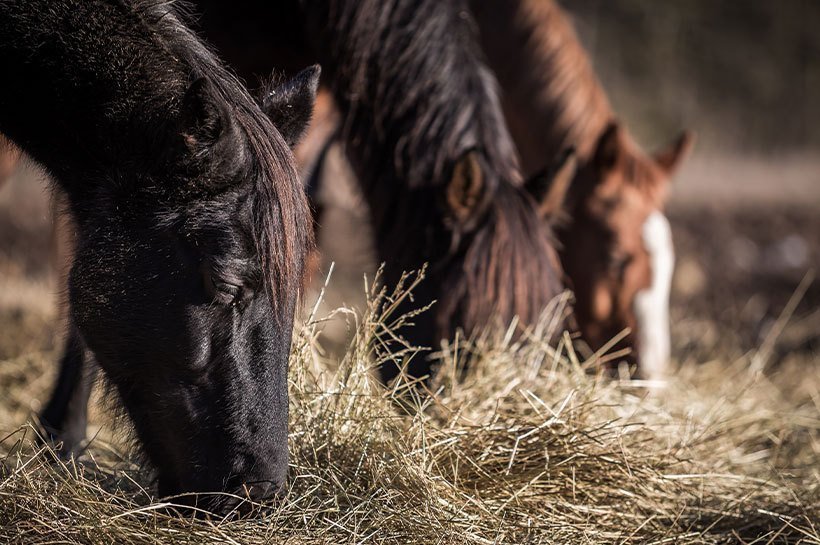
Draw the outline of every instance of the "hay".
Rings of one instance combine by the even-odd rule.
[[[35,442],[32,428],[21,427],[0,441],[0,543],[249,543],[596,543],[820,543],[820,375],[817,364],[777,373],[750,370],[747,359],[730,366],[716,363],[683,367],[663,390],[595,375],[592,360],[581,361],[565,335],[553,349],[548,344],[562,301],[518,342],[510,329],[500,329],[441,348],[439,373],[427,386],[401,381],[384,389],[371,372],[381,359],[424,357],[408,346],[396,351],[402,327],[412,327],[412,316],[391,316],[396,299],[409,296],[405,288],[391,293],[368,286],[369,306],[361,315],[344,309],[335,316],[346,319],[355,335],[341,360],[322,355],[316,339],[325,321],[309,319],[295,344],[291,364],[290,490],[285,500],[266,508],[264,516],[248,520],[190,519],[167,515],[166,503],[154,497],[149,473],[136,465],[120,445],[96,438],[78,463],[58,464]],[[0,369],[0,384],[18,370],[7,360]],[[418,277],[409,277],[406,286],[411,290]]]

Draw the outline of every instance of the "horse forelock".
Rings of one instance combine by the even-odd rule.
[[[264,285],[279,320],[300,294],[304,262],[313,244],[313,233],[310,227],[310,213],[291,150],[279,132],[241,83],[219,60],[203,41],[181,21],[189,17],[186,3],[151,0],[144,0],[132,4],[137,13],[151,21],[165,47],[184,62],[190,70],[189,79],[208,78],[221,99],[228,103],[252,153],[248,154],[248,171],[253,173],[251,192],[253,196],[252,219],[254,240],[263,275]]]
[[[463,286],[453,286],[454,299],[443,304],[449,314],[460,309],[468,329],[490,322],[496,316],[507,324],[516,316],[525,323],[533,323],[552,299],[560,294],[563,289],[561,270],[554,247],[554,240],[548,228],[536,213],[533,202],[517,187],[505,182],[500,186],[491,199],[485,218],[472,235],[464,255],[463,274],[458,277]]]
[[[653,159],[643,151],[629,138],[624,144],[617,168],[620,168],[623,183],[634,188],[648,201],[652,208],[659,210],[663,208],[668,188],[668,177],[655,163]]]
[[[267,131],[248,131],[249,142],[254,151],[261,174],[256,180],[256,199],[254,208],[255,240],[267,288],[275,309],[293,302],[300,295],[303,284],[304,263],[313,246],[313,231],[310,227],[311,218],[307,202],[299,179],[291,152],[284,139],[265,117],[262,122],[271,125]]]

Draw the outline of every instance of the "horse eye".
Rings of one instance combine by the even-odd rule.
[[[632,260],[632,256],[619,254],[610,257],[610,261],[609,265],[612,273],[619,277],[622,277],[627,267]]]
[[[216,302],[226,305],[234,305],[239,301],[242,291],[241,286],[227,282],[216,277],[208,266],[203,266],[202,270],[203,284],[208,295]]]
[[[214,281],[213,284],[216,297],[222,302],[226,304],[235,304],[239,299],[241,292],[240,286],[221,281]]]

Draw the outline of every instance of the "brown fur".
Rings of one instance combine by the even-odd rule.
[[[569,20],[557,4],[551,0],[473,0],[472,5],[479,25],[483,48],[503,90],[503,106],[510,130],[519,149],[524,172],[532,173],[543,167],[546,159],[565,148],[574,146],[582,163],[591,157],[598,139],[614,116],[609,101]]]

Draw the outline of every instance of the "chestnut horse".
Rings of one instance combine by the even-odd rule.
[[[566,200],[567,222],[557,227],[562,263],[576,296],[575,313],[582,335],[595,350],[627,328],[633,332],[619,346],[632,348],[640,376],[655,379],[663,377],[670,352],[668,302],[674,258],[669,224],[662,212],[670,176],[691,147],[692,135],[684,132],[670,148],[651,156],[643,152],[617,120],[592,66],[565,12],[552,0],[472,0],[472,5],[489,65],[494,69],[501,84],[505,117],[520,152],[524,171],[532,172],[557,151],[569,146],[576,148],[580,165]]]

